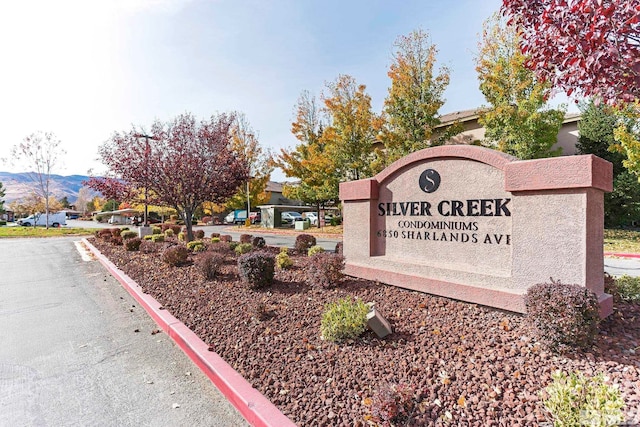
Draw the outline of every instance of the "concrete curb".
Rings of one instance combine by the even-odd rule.
[[[296,426],[293,422],[287,417],[283,413],[218,355],[214,352],[208,350],[209,346],[187,327],[162,307],[153,297],[144,293],[139,285],[119,269],[85,238],[81,240],[93,254],[147,312],[161,328],[203,372],[252,426],[261,427],[279,427]]]
[[[632,253],[619,253],[609,252],[605,252],[604,255],[606,258],[607,256],[612,257],[610,256],[625,258],[640,258],[640,254]]]

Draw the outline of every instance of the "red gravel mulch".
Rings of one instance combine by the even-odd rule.
[[[549,384],[554,370],[581,370],[590,376],[603,371],[611,383],[618,384],[625,402],[627,423],[640,423],[640,305],[618,303],[615,313],[603,322],[596,344],[589,350],[560,355],[547,351],[538,343],[524,316],[472,304],[447,299],[355,278],[347,278],[338,288],[330,290],[312,288],[304,283],[304,268],[308,257],[293,255],[294,267],[286,271],[277,270],[275,283],[266,290],[252,291],[243,286],[238,276],[235,254],[229,252],[219,279],[207,281],[194,264],[182,267],[170,267],[163,263],[159,253],[126,252],[122,246],[115,246],[95,238],[91,243],[194,332],[295,423],[302,426],[372,426],[372,399],[381,386],[401,384],[412,388],[412,413],[404,425],[417,426],[453,425],[462,426],[532,426],[550,420],[540,399],[540,391]],[[367,302],[375,301],[376,307],[391,323],[394,333],[382,340],[369,331],[358,340],[340,345],[320,340],[320,321],[325,304],[346,296],[355,296]],[[266,248],[276,254],[278,248]],[[192,254],[193,260],[202,254]]]

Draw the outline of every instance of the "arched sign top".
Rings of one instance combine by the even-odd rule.
[[[507,154],[483,147],[464,145],[447,145],[435,147],[427,148],[410,154],[393,163],[373,178],[379,183],[382,182],[398,171],[414,163],[437,158],[454,158],[471,160],[483,163],[504,171],[507,164],[517,160],[517,158]]]

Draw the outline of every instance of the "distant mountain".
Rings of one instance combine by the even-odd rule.
[[[0,181],[6,190],[4,199],[6,204],[26,196],[35,188],[35,185],[27,173],[20,173],[0,172]],[[88,180],[90,176],[80,175],[73,175],[67,176],[55,175],[51,175],[51,191],[56,199],[60,199],[66,196],[72,205],[77,199],[79,190],[83,186],[82,182]],[[92,195],[97,193],[92,191]]]

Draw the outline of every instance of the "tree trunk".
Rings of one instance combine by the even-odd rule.
[[[193,212],[186,209],[184,211],[184,215],[183,220],[184,218],[185,226],[187,231],[186,242],[190,242],[194,240],[194,236],[192,226],[192,220]]]

